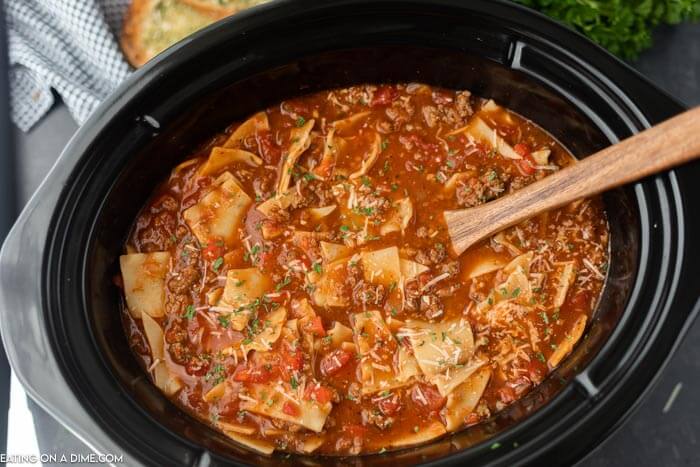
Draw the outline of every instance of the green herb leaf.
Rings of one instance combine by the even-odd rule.
[[[183,317],[189,320],[193,318],[195,316],[196,312],[194,305],[191,304],[186,306],[185,312],[183,315]]]

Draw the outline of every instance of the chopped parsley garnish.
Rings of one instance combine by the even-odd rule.
[[[541,352],[537,352],[536,355],[537,359],[541,361],[539,362],[545,363],[546,360],[544,354]]]
[[[218,257],[214,262],[212,266],[212,267],[214,271],[218,271],[220,269],[224,262],[224,258],[222,257]]]
[[[290,385],[292,388],[293,389],[297,389],[299,385],[297,380],[295,376],[291,376],[290,381]]]
[[[372,183],[370,178],[366,176],[362,176],[361,179],[362,186],[363,185],[369,187],[371,187]]]
[[[220,383],[225,380],[225,367],[221,364],[215,364],[209,371],[205,376],[205,381],[212,381],[215,385]]]
[[[230,321],[230,315],[219,315],[218,318],[218,320],[222,327],[227,328],[229,327]]]
[[[490,447],[491,450],[495,450],[501,447],[501,444],[498,442],[494,442]]]
[[[295,123],[297,127],[302,127],[306,122],[305,118],[301,116],[299,117],[298,117]]]
[[[518,287],[512,291],[511,296],[513,298],[518,297],[520,293],[520,288]]]
[[[282,281],[276,284],[275,286],[275,290],[278,292],[283,288],[291,283],[291,277],[289,276],[285,276]]]
[[[183,317],[189,320],[193,318],[195,316],[196,312],[194,305],[190,304],[185,308],[185,312],[183,315]]]
[[[395,183],[392,183],[391,186],[391,190],[393,191],[397,191],[399,187],[399,185]]]
[[[250,251],[245,253],[244,256],[244,260],[248,261],[251,257],[253,262],[257,261],[257,255],[260,253],[261,249],[260,245],[256,244],[250,250]]]
[[[540,315],[544,324],[549,324],[549,319],[546,313],[547,312],[542,311],[541,313],[540,311]]]
[[[323,270],[321,265],[319,262],[315,262],[312,266],[313,270],[318,274],[321,274]]]
[[[382,151],[386,150],[389,145],[389,144],[388,140],[384,139],[383,141],[382,139],[381,147]]]

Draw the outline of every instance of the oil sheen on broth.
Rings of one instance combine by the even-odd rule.
[[[542,129],[493,102],[469,94],[413,83],[393,85],[368,85],[332,90],[287,100],[230,126],[173,170],[139,213],[120,259],[121,275],[116,279],[126,295],[123,318],[130,346],[156,385],[180,407],[251,449],[270,454],[275,449],[293,452],[348,455],[390,450],[421,443],[485,420],[531,391],[572,351],[591,317],[606,275],[608,260],[608,227],[600,198],[586,199],[520,223],[456,257],[451,253],[442,211],[477,205],[508,194],[575,162],[571,154]]]

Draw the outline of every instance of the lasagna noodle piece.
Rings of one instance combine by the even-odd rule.
[[[263,328],[251,338],[251,342],[247,344],[240,343],[241,349],[246,353],[252,350],[260,351],[262,352],[271,350],[273,344],[279,339],[287,317],[287,312],[285,307],[280,307],[270,312],[265,318],[264,316],[259,325]]]
[[[289,188],[293,170],[299,158],[309,147],[311,142],[310,133],[315,123],[312,118],[302,126],[291,130],[290,135],[290,144],[282,166],[277,187],[277,193],[286,193]]]
[[[334,205],[322,206],[324,207],[311,208],[307,209],[307,211],[311,217],[317,221],[324,218],[328,216],[336,210],[337,205],[333,204]]]
[[[315,283],[315,289],[313,293],[313,301],[317,306],[326,307],[343,307],[349,305],[349,299],[345,291],[347,275],[348,258],[342,258],[334,261],[324,266],[322,273]]]
[[[265,455],[271,455],[274,451],[275,448],[273,444],[267,441],[243,434],[230,430],[223,430],[226,435],[238,443],[259,453]]]
[[[251,199],[241,187],[234,177],[231,177],[205,195],[193,206],[184,211],[183,216],[188,225],[201,244],[208,244],[211,240],[220,238],[224,240],[227,245],[232,245],[238,228],[241,224],[247,210],[252,203]]]
[[[199,176],[206,176],[213,175],[218,172],[237,163],[241,163],[252,167],[256,167],[262,165],[263,161],[256,155],[250,152],[240,149],[217,147],[213,147],[207,160],[199,170]]]
[[[421,274],[430,270],[428,267],[420,263],[414,261],[401,258],[400,261],[400,268],[401,274],[403,278],[406,282],[413,280]]]
[[[380,284],[389,287],[393,284],[398,284],[401,278],[401,266],[398,249],[396,246],[383,249],[360,253],[365,280],[370,283],[375,284]]]
[[[474,351],[474,342],[470,325],[465,319],[433,323],[410,320],[399,330],[398,337],[408,337],[418,365],[428,381],[435,385],[444,397],[457,385],[471,374],[482,363],[470,362]]]
[[[224,148],[233,148],[240,147],[243,141],[254,136],[256,132],[263,131],[269,131],[270,127],[266,113],[263,111],[255,114],[240,125],[232,134],[223,145]]]
[[[460,428],[464,425],[466,417],[474,411],[482,396],[491,377],[491,370],[487,367],[481,367],[467,378],[464,382],[460,384],[448,395],[446,405],[444,411],[444,418],[447,431],[454,431]]]
[[[151,350],[152,360],[154,364],[152,371],[155,385],[167,395],[171,395],[177,392],[183,386],[179,379],[171,374],[165,361],[165,354],[163,330],[159,324],[145,312],[142,316],[142,322],[148,343]]]
[[[379,134],[375,133],[368,152],[365,155],[361,163],[360,167],[357,171],[350,174],[349,178],[354,179],[359,178],[366,175],[372,168],[378,159],[379,155],[381,151],[381,138]]]
[[[246,410],[273,418],[293,423],[318,433],[322,431],[327,417],[332,409],[331,401],[322,404],[312,400],[306,400],[297,393],[301,392],[289,389],[277,383],[270,383],[266,384],[252,384],[247,387],[248,391],[247,397],[240,400],[240,410]],[[291,415],[283,408],[286,402],[294,405],[297,415]]]
[[[406,197],[395,202],[394,204],[392,213],[385,223],[380,228],[380,235],[384,236],[390,233],[400,231],[402,234],[408,226],[413,216],[413,205],[410,198]]]
[[[561,307],[566,299],[567,294],[576,277],[575,268],[575,261],[570,261],[556,266],[556,276],[558,279],[556,286],[556,290],[553,301],[553,306],[556,308]]]
[[[153,317],[164,317],[165,287],[165,281],[169,266],[171,256],[169,252],[156,252],[152,253],[134,253],[120,256],[120,266],[128,310],[135,319],[141,318],[143,313]]]
[[[351,248],[341,244],[331,243],[332,242],[320,241],[321,253],[324,261],[329,263],[335,261],[339,259],[345,258],[353,254],[354,250]]]
[[[573,349],[576,344],[581,338],[585,329],[587,321],[587,316],[584,314],[578,316],[573,325],[571,330],[566,334],[562,340],[557,346],[554,352],[550,356],[547,363],[550,370],[556,368],[561,362]]]
[[[230,320],[230,324],[233,329],[237,331],[242,331],[247,325],[251,315],[250,305],[260,298],[273,287],[270,279],[256,268],[248,268],[246,269],[233,269],[228,271],[224,290],[218,306],[224,308],[229,308],[220,312],[224,313],[227,311],[231,313]]]
[[[440,422],[432,422],[431,424],[416,431],[412,431],[406,434],[394,438],[388,443],[392,447],[406,447],[426,442],[439,437],[446,433],[445,427]]]
[[[462,133],[468,134],[472,138],[488,145],[495,149],[499,154],[508,159],[519,160],[523,158],[492,128],[479,117],[477,116],[472,118],[470,122],[465,126],[449,133],[445,136],[453,136]]]
[[[420,373],[414,357],[394,339],[393,335],[378,311],[368,311],[353,315],[352,320],[355,343],[357,351],[362,357],[360,364],[360,374],[363,394],[371,394],[379,391],[388,390],[407,385]]]

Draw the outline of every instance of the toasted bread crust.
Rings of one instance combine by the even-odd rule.
[[[216,15],[221,15],[221,17],[224,17],[234,13],[240,10],[240,7],[235,5],[227,6],[215,5],[210,2],[206,0],[180,0],[184,3],[188,5],[201,11]]]
[[[263,2],[265,0],[233,0],[227,5],[220,5],[209,0],[133,0],[124,21],[120,43],[127,60],[135,67],[139,67],[143,65],[161,51],[194,31],[243,9]],[[155,46],[154,37],[158,38]]]
[[[121,47],[127,59],[131,65],[138,68],[147,62],[151,58],[147,54],[143,45],[143,26],[148,17],[153,9],[156,0],[133,0],[130,5],[124,20],[120,42]]]

